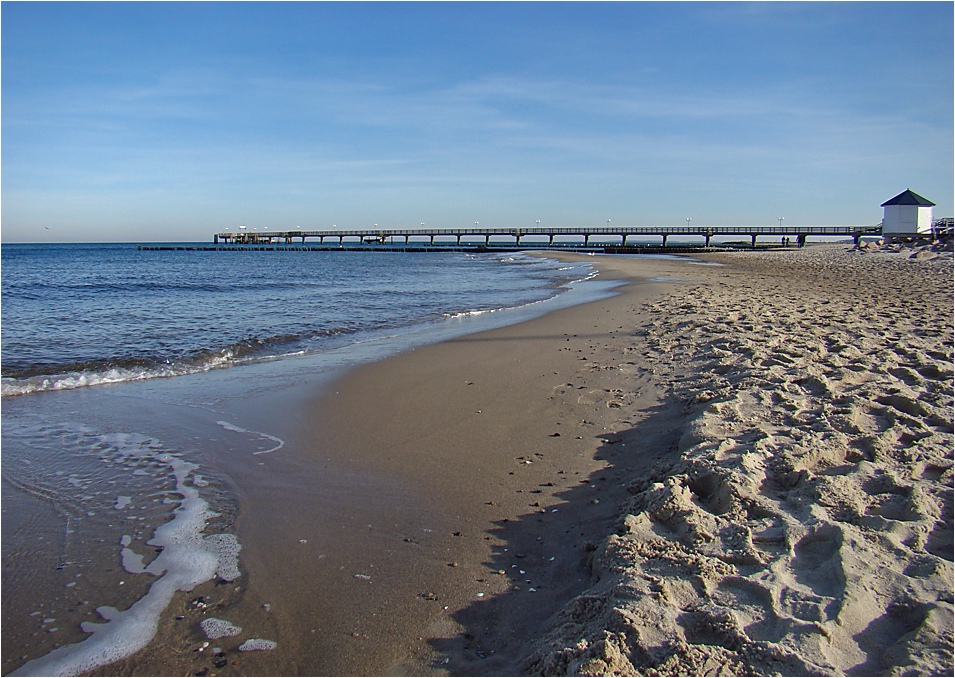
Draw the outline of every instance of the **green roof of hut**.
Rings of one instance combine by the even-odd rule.
[[[935,204],[907,188],[905,191],[885,202],[879,205],[883,207],[893,205],[906,205],[929,206],[935,206]]]

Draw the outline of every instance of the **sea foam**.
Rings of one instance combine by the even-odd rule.
[[[86,387],[180,376],[204,372],[232,364],[236,361],[231,352],[226,351],[203,360],[138,367],[114,367],[96,370],[84,370],[52,375],[41,375],[21,378],[5,377],[0,380],[0,396],[17,396],[40,392],[69,390]]]
[[[242,632],[242,628],[234,625],[225,620],[211,617],[201,620],[200,626],[206,635],[208,639],[212,640],[224,637],[233,636],[237,635]]]
[[[170,453],[160,453],[154,458],[168,466],[176,479],[176,491],[182,498],[172,520],[158,527],[148,545],[162,548],[161,553],[148,565],[143,566],[143,557],[130,550],[131,539],[126,535],[122,540],[122,557],[124,568],[131,573],[147,573],[157,576],[148,593],[123,612],[108,606],[96,608],[105,623],[83,622],[82,630],[93,635],[81,642],[57,648],[46,655],[25,664],[8,675],[15,676],[51,676],[78,675],[127,657],[144,648],[155,637],[160,616],[177,591],[189,591],[199,584],[217,576],[230,582],[239,576],[238,557],[240,547],[233,534],[203,535],[208,519],[215,516],[195,487],[187,482],[190,475],[198,466]]]

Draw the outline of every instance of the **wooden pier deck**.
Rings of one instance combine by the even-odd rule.
[[[464,228],[395,229],[308,230],[278,231],[241,229],[234,231],[227,230],[214,235],[214,244],[241,245],[307,244],[310,240],[319,247],[370,246],[410,249],[448,248],[519,249],[545,248],[586,249],[668,247],[668,238],[679,237],[684,241],[683,246],[710,247],[713,238],[747,238],[751,246],[756,248],[759,237],[765,242],[788,243],[803,246],[809,237],[851,237],[857,244],[862,236],[881,236],[881,224],[844,226],[739,226],[593,227],[567,228]],[[644,242],[637,245],[627,239],[641,238]],[[645,241],[649,239],[659,239],[659,244]]]

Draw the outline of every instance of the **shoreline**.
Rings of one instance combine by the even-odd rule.
[[[329,381],[294,376],[289,362],[277,379],[262,371],[244,373],[255,382],[240,386],[229,370],[189,382],[161,382],[88,394],[94,401],[131,390],[157,401],[155,415],[176,423],[186,445],[191,430],[208,440],[208,465],[239,504],[233,528],[239,541],[241,577],[232,584],[214,580],[178,594],[163,615],[155,641],[135,655],[95,670],[92,675],[185,674],[334,675],[483,673],[487,652],[482,647],[435,647],[428,639],[463,640],[471,623],[457,618],[478,601],[495,605],[510,585],[512,567],[526,593],[558,607],[557,589],[572,595],[587,583],[589,549],[565,558],[564,527],[553,527],[562,515],[539,514],[560,490],[586,486],[579,482],[607,464],[579,454],[581,442],[550,415],[538,421],[518,421],[512,416],[531,402],[539,415],[557,399],[552,349],[570,380],[594,353],[587,341],[597,323],[608,333],[619,329],[590,312],[619,296],[554,309],[530,320],[417,347],[343,373]],[[613,502],[590,504],[583,506],[603,522],[581,528],[596,543],[614,521]],[[242,629],[242,635],[208,641],[199,623],[210,615]],[[611,413],[595,380],[592,388],[567,394],[562,416],[577,407],[579,397],[594,399],[592,406]],[[515,524],[526,542],[507,564],[487,567],[505,540],[515,540]],[[244,637],[260,637],[279,643],[273,651],[240,652]],[[539,551],[538,516],[556,530],[546,558]],[[484,454],[471,441],[482,441],[486,421],[502,423]],[[402,417],[429,438],[423,446],[401,432]],[[462,412],[454,403],[464,395],[493,400]],[[652,262],[660,276],[678,273],[682,261]],[[280,451],[256,456],[264,437],[285,442]],[[599,448],[601,427],[583,436],[591,450]],[[436,467],[409,467],[425,450]],[[528,558],[551,562],[548,568],[527,569]],[[612,275],[606,272],[591,288],[605,290]],[[458,461],[465,451],[477,463],[464,469]],[[453,365],[468,369],[467,377],[451,377]],[[437,416],[443,423],[439,432],[430,432]],[[395,443],[390,461],[381,450]],[[498,403],[498,385],[508,386]],[[522,449],[509,451],[523,435]],[[241,428],[253,435],[230,433]],[[406,407],[396,416],[396,403]]]
[[[303,459],[302,421],[313,419],[307,400],[326,389],[343,372],[335,355],[324,361],[334,368],[314,374],[317,361],[297,360],[251,365],[242,370],[220,370],[172,380],[150,380],[54,394],[36,394],[33,400],[12,401],[29,419],[26,430],[38,419],[82,421],[87,429],[144,435],[156,445],[200,464],[192,481],[225,501],[214,529],[243,532],[242,521],[274,523],[291,538],[275,545],[303,573],[314,566],[307,559],[309,534],[302,534],[298,502],[308,506],[310,520],[354,520],[359,512],[376,521],[376,508],[363,509],[362,491],[401,494],[410,506],[414,495],[375,478],[373,473],[348,471]],[[282,576],[273,580],[269,566],[259,566],[255,540],[240,536],[242,577],[233,584],[219,579],[177,594],[163,613],[155,639],[142,651],[92,671],[96,675],[215,672],[225,660],[222,652],[202,652],[222,648],[231,665],[241,665],[241,672],[292,673],[298,664],[297,643],[309,643],[294,619],[280,629],[271,611],[273,595],[297,590],[297,573],[280,568]],[[149,574],[131,572],[111,536],[99,535],[85,544],[72,538],[67,524],[65,545],[61,516],[44,514],[43,527],[49,530],[50,558],[57,558],[51,583],[39,592],[5,590],[15,602],[5,606],[8,621],[44,610],[43,625],[29,623],[5,640],[5,672],[30,659],[39,659],[53,648],[86,641],[79,622],[102,623],[103,617],[92,608],[106,602],[120,610],[144,595],[154,580]],[[383,345],[358,347],[365,361],[377,351],[381,360],[403,348],[435,342],[539,315],[608,294],[606,284],[588,282],[549,301],[458,319],[385,340]],[[238,653],[239,639],[208,643],[199,623],[214,611],[250,634],[283,639],[279,652]],[[118,513],[109,528],[128,532],[137,515]],[[133,502],[110,501],[103,515],[127,509]],[[94,585],[110,589],[108,594],[94,593],[92,573],[105,573]],[[78,573],[73,564],[95,562],[100,565]],[[295,492],[287,509],[274,499]],[[132,547],[151,555],[153,547],[136,542]],[[327,597],[318,585],[311,589],[316,601]],[[150,537],[139,528],[132,534],[142,542]],[[241,516],[234,511],[237,498],[246,506]],[[38,401],[42,406],[35,412],[23,406]],[[307,610],[303,618],[312,623],[318,616]],[[81,588],[70,579],[75,576],[89,583]],[[60,591],[65,586],[70,595],[66,603]],[[5,558],[5,568],[19,565]]]
[[[311,616],[325,625],[314,642],[295,648],[295,664],[280,667],[288,673],[327,675],[513,673],[515,666],[494,647],[543,620],[588,583],[587,561],[595,545],[612,526],[624,489],[606,471],[612,464],[594,457],[617,427],[616,376],[594,367],[608,349],[599,338],[623,331],[619,317],[665,288],[667,283],[629,281],[614,296],[550,312],[538,318],[421,347],[351,370],[305,408],[309,422],[288,449],[301,451],[288,461],[305,477],[319,466],[343,480],[331,482],[337,496],[267,491],[254,498],[239,525],[253,543],[265,545],[255,569],[275,574],[287,568],[284,546],[296,538],[305,539],[295,556],[313,567],[314,579],[289,586],[290,597],[270,605],[280,627],[294,629],[296,621]],[[658,277],[681,277],[686,262],[629,260],[620,272],[606,264],[598,277],[624,279],[639,271]],[[276,501],[307,516],[324,516],[325,524],[309,526],[308,534],[289,533],[267,516],[279,512]],[[643,411],[657,406],[657,395],[639,365],[631,364],[626,378]],[[474,629],[487,614],[509,623],[476,635]],[[329,487],[328,477],[311,481]],[[584,407],[589,421],[577,418]],[[474,606],[490,610],[473,615]],[[573,512],[572,526],[563,522]]]
[[[600,279],[621,281],[614,296],[560,309],[526,321],[414,348],[356,368],[317,390],[294,385],[230,404],[228,418],[283,439],[281,454],[237,455],[223,450],[216,462],[241,503],[237,526],[243,575],[233,587],[210,581],[174,598],[150,647],[92,675],[402,675],[705,674],[868,675],[910,672],[950,675],[952,666],[952,259],[916,260],[833,245],[792,252],[718,254],[700,258],[723,266],[701,266],[688,260],[546,255],[594,264]],[[238,652],[239,638],[215,640],[222,652],[204,654],[199,620],[215,615],[279,644],[274,651]]]

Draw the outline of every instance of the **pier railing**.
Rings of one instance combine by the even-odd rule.
[[[305,243],[311,239],[325,245],[327,238],[342,245],[347,241],[370,245],[377,244],[423,242],[436,245],[436,238],[454,238],[454,244],[459,246],[466,241],[472,245],[477,241],[485,246],[499,245],[520,246],[533,244],[539,246],[553,245],[560,238],[564,247],[592,247],[591,238],[601,238],[601,246],[607,245],[609,240],[616,246],[626,247],[628,238],[636,236],[661,238],[661,246],[666,247],[669,237],[695,237],[703,239],[703,245],[708,247],[714,237],[748,237],[754,247],[758,237],[796,240],[794,244],[802,246],[808,237],[850,237],[857,242],[864,235],[876,236],[881,234],[881,224],[871,225],[831,226],[704,226],[525,228],[505,227],[501,228],[357,229],[271,231],[242,229],[217,233],[214,237],[214,243],[238,244]],[[491,243],[493,237],[510,239],[507,243]]]
[[[949,217],[935,220],[932,223],[932,231],[935,238],[938,239],[946,238],[951,239],[955,230],[955,219]]]

